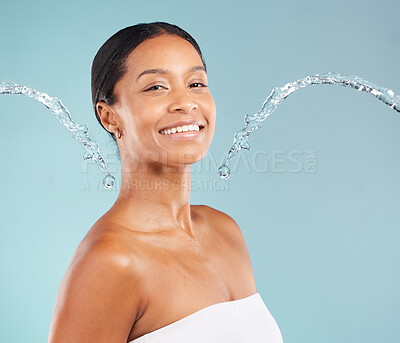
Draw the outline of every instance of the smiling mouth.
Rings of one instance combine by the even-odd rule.
[[[160,134],[165,135],[179,135],[191,133],[196,133],[204,129],[204,126],[195,124],[193,124],[188,125],[184,125],[171,128],[167,129],[163,129],[159,131]]]

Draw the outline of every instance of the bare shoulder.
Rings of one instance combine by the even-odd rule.
[[[209,206],[205,205],[197,205],[199,209],[208,219],[212,220],[213,224],[217,226],[221,229],[223,233],[235,240],[236,244],[242,249],[246,256],[250,259],[246,244],[241,230],[239,226],[235,220],[229,215],[219,210]]]
[[[92,228],[76,250],[61,282],[58,292],[51,322],[48,342],[89,342],[94,341],[121,342],[126,340],[134,323],[140,315],[142,308],[142,286],[140,268],[136,263],[135,257],[120,237],[111,230],[96,230]]]
[[[216,221],[226,229],[230,229],[236,231],[241,231],[238,224],[236,222],[231,216],[221,211],[207,205],[195,205],[198,210],[204,215],[208,218]]]
[[[244,289],[254,292],[256,291],[255,278],[250,256],[247,247],[246,243],[241,230],[236,221],[229,215],[210,206],[202,205],[198,208],[202,213],[210,222],[213,229],[218,229],[224,237],[224,241],[232,248],[224,251],[236,251],[233,255],[226,253],[226,256],[229,256],[229,264],[230,266],[234,265],[236,275],[241,282]]]

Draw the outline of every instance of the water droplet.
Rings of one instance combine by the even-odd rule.
[[[83,156],[83,159],[86,160],[92,159],[93,155],[94,154],[86,151]]]
[[[229,167],[225,165],[221,165],[218,170],[219,172],[220,177],[226,179],[228,179],[230,175],[230,171]]]
[[[110,174],[109,174],[105,176],[103,180],[103,185],[106,189],[110,189],[114,186],[115,182],[115,177]]]

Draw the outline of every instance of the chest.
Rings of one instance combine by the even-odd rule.
[[[148,262],[145,279],[148,301],[148,305],[145,312],[135,324],[131,335],[132,339],[176,321],[212,304],[242,298],[249,294],[256,292],[254,277],[251,265],[234,238],[221,235],[214,235],[208,244],[199,249],[198,245],[185,242],[182,246],[178,243],[174,246],[159,246],[154,250],[152,258]]]

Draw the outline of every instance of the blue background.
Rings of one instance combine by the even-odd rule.
[[[192,204],[206,204],[230,214],[240,225],[251,257],[258,290],[279,326],[285,343],[398,342],[400,338],[400,276],[399,223],[400,115],[371,95],[343,87],[328,85],[308,87],[292,94],[265,122],[263,127],[250,136],[251,151],[241,151],[231,178],[223,184],[212,162],[218,166],[231,145],[234,132],[243,128],[243,115],[256,113],[273,88],[306,76],[330,71],[359,76],[400,93],[400,34],[398,1],[230,1],[75,1],[66,2],[42,1],[9,1],[2,4],[0,18],[0,80],[20,83],[60,98],[78,123],[89,125],[90,136],[99,142],[105,159],[118,179],[119,171],[113,144],[97,122],[92,109],[90,89],[90,70],[93,57],[104,41],[120,29],[141,22],[166,21],[180,26],[194,36],[203,51],[208,69],[210,88],[217,106],[217,123],[214,141],[206,158],[193,167],[192,180],[214,182],[213,189],[192,191]],[[75,249],[90,227],[114,202],[118,190],[104,191],[100,185],[103,175],[97,167],[82,160],[83,148],[42,104],[30,98],[4,94],[0,99],[1,138],[0,245],[0,342],[46,342],[58,287]]]

